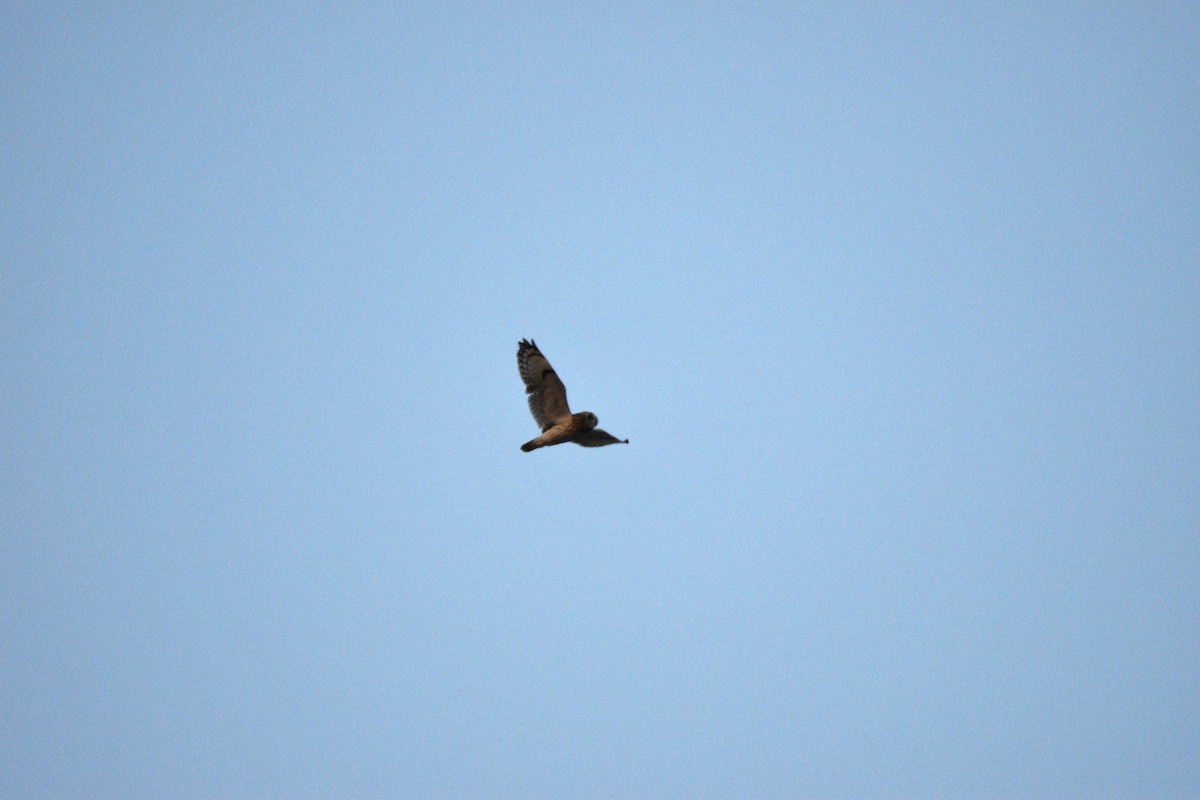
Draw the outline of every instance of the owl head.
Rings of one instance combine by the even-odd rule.
[[[584,412],[582,416],[583,420],[589,429],[595,428],[598,423],[598,418],[594,413],[588,412]]]

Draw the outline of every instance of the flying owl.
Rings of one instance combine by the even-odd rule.
[[[574,442],[585,447],[598,447],[619,443],[627,443],[596,427],[598,420],[595,414],[588,412],[570,413],[565,387],[550,364],[533,341],[521,339],[517,355],[519,372],[527,390],[530,412],[543,433],[521,446],[521,450],[527,452],[543,447],[569,442]]]

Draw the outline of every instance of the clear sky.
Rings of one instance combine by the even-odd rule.
[[[646,3],[9,4],[0,11],[0,179],[0,798],[1195,798],[1200,790],[1200,9],[1193,3]],[[631,445],[518,451],[535,434],[514,361],[519,338],[533,336],[566,382],[572,404]]]

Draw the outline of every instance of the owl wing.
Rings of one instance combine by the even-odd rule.
[[[517,356],[519,372],[528,395],[528,402],[531,413],[540,429],[544,431],[557,422],[570,416],[565,387],[552,367],[533,341],[522,339],[520,343]]]
[[[629,444],[629,439],[621,440],[601,429],[593,428],[586,433],[574,439],[576,443],[585,447],[599,447],[612,444],[620,443]]]

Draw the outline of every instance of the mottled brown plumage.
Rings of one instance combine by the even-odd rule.
[[[571,413],[567,401],[566,389],[554,370],[533,341],[521,339],[517,356],[519,372],[524,383],[532,416],[542,431],[541,435],[521,446],[525,452],[566,442],[574,442],[585,447],[598,447],[618,443],[627,443],[596,427],[598,420],[595,414],[588,412]]]

